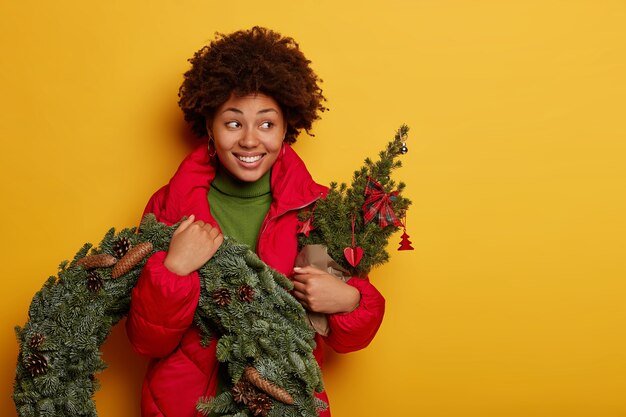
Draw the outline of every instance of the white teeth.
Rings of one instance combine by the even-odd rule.
[[[257,161],[261,159],[262,157],[262,155],[259,155],[250,157],[242,156],[238,156],[238,159],[244,162],[248,163],[252,163]]]

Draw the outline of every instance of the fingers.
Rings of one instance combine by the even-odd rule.
[[[211,242],[215,249],[219,248],[219,247],[223,241],[223,236],[220,232],[219,228],[215,227],[208,223],[207,223],[202,226],[202,228],[207,234],[209,242]]]
[[[214,244],[216,248],[216,249],[220,247],[223,242],[224,238],[222,234],[220,233],[218,233],[218,234],[214,240]]]
[[[302,267],[295,267],[293,268],[294,272],[294,278],[299,275],[316,275],[327,274],[327,272],[312,266],[306,266]]]
[[[306,293],[306,283],[301,281],[298,281],[294,280],[293,282],[292,280],[294,287],[294,293],[297,292],[302,294]]]
[[[195,221],[195,215],[191,214],[187,219],[183,220],[175,231],[173,235],[179,234],[183,232],[191,227],[196,227],[205,231],[209,234],[209,237],[213,240],[220,234],[219,229],[213,226],[209,223],[205,223],[204,221],[200,220]]]
[[[178,228],[174,231],[170,245],[170,250],[174,247],[186,247],[185,251],[192,253],[196,250],[194,247],[198,248],[197,250],[201,251],[202,246],[209,251],[211,257],[224,240],[219,228],[200,220],[194,221],[196,217],[192,215],[181,223]],[[173,246],[174,241],[178,242]]]
[[[192,213],[188,218],[182,221],[178,227],[174,232],[173,235],[176,235],[180,233],[189,227],[194,221],[195,217]]]
[[[308,310],[311,310],[310,306],[307,301],[305,296],[302,294],[295,292],[293,292],[293,296],[297,299],[304,308]]]
[[[207,223],[208,224],[205,224],[203,228],[208,232],[208,235],[211,240],[215,240],[218,235],[221,235],[219,230],[217,227],[213,227],[213,226]]]
[[[223,241],[223,236],[221,235],[219,227],[214,226],[201,220],[195,220],[195,216],[191,215],[181,223],[175,231],[170,242],[167,255],[164,264],[169,270],[183,276],[199,268],[213,256]]]
[[[308,292],[305,284],[299,282],[293,281],[294,285],[294,287],[291,293],[300,303],[304,305],[308,300],[307,296]]]

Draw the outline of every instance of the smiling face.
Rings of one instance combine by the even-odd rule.
[[[282,111],[274,98],[258,93],[241,96],[233,95],[217,109],[212,122],[207,122],[207,129],[212,133],[216,153],[222,166],[237,179],[248,182],[256,181],[269,171],[278,157],[287,128]]]

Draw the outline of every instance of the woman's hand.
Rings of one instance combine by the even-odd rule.
[[[188,219],[184,220],[174,232],[171,239],[167,255],[164,261],[164,265],[167,269],[176,274],[182,276],[188,275],[202,266],[213,256],[223,241],[223,236],[218,229],[202,221],[195,221],[195,216],[191,215]]]
[[[360,299],[360,294],[357,289],[347,284],[343,281],[323,271],[311,266],[294,268],[294,273],[293,280],[294,286],[293,295],[304,307],[311,311],[329,314],[350,312],[358,306]]]

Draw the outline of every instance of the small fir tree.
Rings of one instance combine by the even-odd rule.
[[[365,276],[372,268],[388,261],[389,257],[386,247],[390,236],[400,228],[400,221],[383,227],[376,221],[367,222],[364,218],[363,210],[367,197],[365,192],[371,179],[380,184],[385,195],[391,195],[391,209],[397,218],[403,218],[411,202],[408,198],[403,197],[402,193],[406,187],[404,182],[395,183],[390,177],[393,170],[400,168],[402,164],[398,157],[407,151],[406,144],[409,128],[403,124],[397,131],[393,139],[379,155],[379,159],[375,162],[367,158],[361,168],[354,172],[351,185],[331,183],[327,197],[317,202],[313,209],[301,212],[299,216],[301,222],[309,222],[313,228],[308,233],[299,235],[300,247],[311,244],[321,244],[326,246],[331,257],[354,276]],[[363,258],[354,266],[345,258],[344,250],[354,246],[362,248]],[[354,220],[354,233],[352,226]]]

